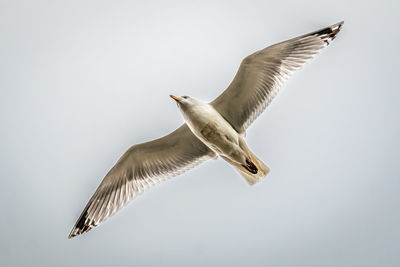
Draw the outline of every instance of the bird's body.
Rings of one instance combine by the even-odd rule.
[[[244,178],[251,184],[253,184],[266,175],[269,170],[253,153],[248,149],[242,134],[240,134],[232,127],[230,123],[223,118],[219,112],[215,110],[211,104],[205,103],[189,97],[185,97],[177,101],[186,123],[195,136],[201,140],[205,145],[228,162],[238,168],[240,173],[245,172]],[[174,99],[180,99],[175,97],[174,97]]]
[[[239,146],[239,142],[240,136],[232,127],[210,104],[191,99],[189,100],[195,102],[187,107],[182,106],[181,111],[186,123],[195,136],[198,138],[212,150],[219,155],[231,157],[238,157],[238,154],[243,154]],[[240,161],[240,159],[238,158],[234,160]]]
[[[166,178],[179,174],[209,159],[219,156],[235,167],[251,186],[259,181],[269,173],[269,168],[249,150],[244,139],[244,133],[253,120],[266,108],[287,78],[332,41],[340,30],[343,21],[326,28],[282,42],[275,44],[251,54],[243,60],[235,77],[229,86],[223,93],[210,103],[202,102],[189,97],[171,97],[175,99],[185,119],[185,123],[173,132],[163,137],[145,143],[134,145],[125,152],[105,177],[91,198],[78,219],[69,236],[70,238],[88,231],[112,215],[131,200],[150,186],[157,184]]]

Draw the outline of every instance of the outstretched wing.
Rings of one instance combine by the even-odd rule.
[[[267,106],[279,90],[283,83],[294,71],[298,69],[332,41],[340,30],[343,22],[340,22],[329,27],[295,38],[273,45],[249,55],[243,60],[235,77],[227,89],[211,103],[216,110],[240,133],[243,133],[252,122]]]
[[[170,134],[158,139],[148,142],[132,146],[118,161],[114,167],[109,171],[88,203],[73,228],[68,238],[70,238],[88,231],[116,212],[137,195],[150,186],[158,183],[166,178],[177,175],[189,169],[210,158],[215,157],[215,153],[213,152],[196,137],[193,134],[186,124],[185,124]]]

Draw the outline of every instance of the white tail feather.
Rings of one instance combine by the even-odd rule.
[[[234,166],[245,179],[248,183],[249,185],[253,185],[257,183],[263,179],[269,172],[270,170],[260,159],[255,156],[252,152],[248,151],[250,155],[250,159],[252,163],[256,166],[258,170],[256,174],[254,174],[249,171],[243,166],[240,164],[233,161],[228,158],[224,157],[223,158]]]

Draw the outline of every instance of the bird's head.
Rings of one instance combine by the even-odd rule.
[[[182,108],[186,108],[191,106],[197,103],[198,101],[188,96],[185,96],[177,97],[173,95],[170,95],[171,98],[175,100],[179,108],[180,106],[181,110]]]

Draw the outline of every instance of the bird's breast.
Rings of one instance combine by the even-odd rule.
[[[196,136],[204,143],[215,151],[220,153],[232,145],[238,145],[239,135],[232,127],[212,106],[208,105],[204,105],[196,107],[189,111],[184,114],[185,119],[189,127]]]

